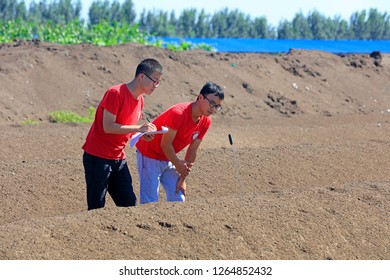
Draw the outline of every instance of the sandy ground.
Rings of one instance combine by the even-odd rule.
[[[388,174],[390,167],[390,58],[389,54],[339,55],[316,51],[293,50],[284,54],[210,53],[201,51],[175,52],[157,48],[132,44],[101,48],[90,45],[65,46],[36,42],[0,45],[0,175],[0,260],[37,259],[110,259],[225,260],[229,259],[310,260],[340,259],[355,260],[390,260],[390,182]],[[69,110],[86,116],[89,107],[97,105],[105,91],[110,85],[132,80],[137,63],[148,56],[158,59],[165,68],[162,84],[152,96],[146,98],[145,116],[152,118],[174,103],[194,100],[205,81],[213,81],[224,87],[226,96],[223,111],[213,117],[213,125],[204,140],[194,169],[188,180],[187,203],[165,203],[163,192],[159,203],[126,208],[117,208],[108,196],[106,208],[87,212],[81,147],[91,124],[61,124],[49,122],[48,113],[59,110]],[[139,192],[134,149],[126,148],[137,197]],[[233,145],[229,145],[228,134],[233,136]],[[21,124],[34,120],[39,124]]]

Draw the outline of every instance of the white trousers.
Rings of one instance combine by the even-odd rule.
[[[185,202],[185,197],[180,190],[176,195],[176,185],[178,180],[180,176],[176,170],[174,165],[169,161],[162,161],[149,158],[143,155],[136,149],[137,161],[137,165],[140,184],[140,204],[150,203],[154,202],[158,202],[160,182],[163,187],[165,191],[166,195],[166,200],[170,202]]]

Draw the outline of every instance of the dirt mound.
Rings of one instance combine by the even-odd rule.
[[[0,124],[2,131],[0,138],[0,193],[2,200],[0,215],[0,259],[389,259],[390,236],[389,232],[390,184],[388,177],[390,150],[390,110],[388,90],[390,86],[390,59],[388,54],[374,53],[361,55],[353,54],[339,55],[317,51],[293,50],[284,54],[214,53],[202,51],[175,52],[159,48],[130,44],[111,47],[98,47],[86,44],[66,46],[32,41],[0,45]],[[91,124],[57,124],[49,122],[49,112],[67,109],[85,116],[90,106],[96,107],[108,86],[131,80],[138,62],[147,57],[157,58],[164,67],[163,80],[157,92],[146,98],[144,115],[152,118],[174,103],[194,100],[205,82],[213,81],[223,86],[226,95],[222,112],[213,117],[213,125],[204,140],[193,172],[188,179],[188,196],[185,204],[166,203],[162,192],[160,203],[127,208],[116,208],[109,197],[105,209],[87,212],[81,147]],[[128,147],[127,152],[137,197],[138,185],[134,149]],[[234,137],[234,146],[229,144],[228,133]],[[21,125],[30,121],[38,121],[38,125]]]

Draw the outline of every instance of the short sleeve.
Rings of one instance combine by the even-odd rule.
[[[102,100],[101,105],[104,109],[111,113],[115,115],[117,115],[120,108],[121,104],[120,96],[118,91],[114,89],[110,89],[106,91],[105,95]]]

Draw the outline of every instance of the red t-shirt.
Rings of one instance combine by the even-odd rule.
[[[184,149],[187,146],[195,139],[202,139],[211,125],[211,118],[206,116],[201,117],[198,123],[194,123],[192,116],[192,102],[184,103],[177,104],[171,107],[158,116],[153,122],[156,126],[158,130],[161,129],[161,126],[165,126],[169,128],[177,131],[177,132],[172,144],[175,151],[177,153]],[[168,161],[168,160],[160,146],[161,140],[163,134],[156,134],[153,140],[149,142],[140,139],[136,145],[137,149],[144,155],[157,160]]]
[[[126,84],[120,84],[112,87],[107,90],[97,109],[94,121],[87,136],[86,141],[82,148],[86,152],[92,155],[107,159],[113,160],[124,159],[126,155],[124,150],[132,133],[124,134],[108,134],[103,131],[103,109],[117,116],[116,117],[116,123],[124,125],[132,125],[137,124],[142,114],[142,110],[144,106],[144,99],[142,95],[136,101],[128,89]]]

